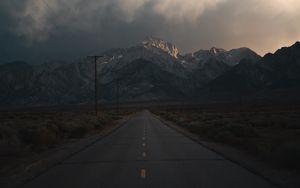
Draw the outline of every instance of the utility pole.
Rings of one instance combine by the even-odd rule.
[[[119,103],[119,86],[120,78],[118,78],[117,81],[117,116],[119,116],[119,108],[120,110]]]
[[[95,97],[95,113],[97,117],[98,113],[98,89],[97,85],[98,81],[97,74],[97,59],[100,58],[105,57],[103,56],[89,56],[87,57],[92,58],[94,59],[94,63],[95,69],[94,67],[95,71],[94,69],[95,73],[95,79],[94,83],[95,89],[95,95],[94,93]]]

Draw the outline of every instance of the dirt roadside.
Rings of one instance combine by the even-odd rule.
[[[180,126],[155,114],[153,115],[165,124],[188,137],[194,141],[207,148],[221,155],[225,158],[233,162],[259,176],[260,176],[274,185],[281,188],[300,188],[300,175],[298,171],[290,171],[282,169],[276,169],[271,167],[239,150],[230,146],[224,144],[211,142],[200,138],[198,135],[192,133]]]
[[[39,154],[36,160],[23,166],[21,169],[17,169],[17,172],[12,175],[6,176],[5,175],[0,177],[0,188],[9,188],[18,187],[27,182],[42,174],[55,166],[59,164],[63,161],[84,150],[95,143],[107,136],[111,133],[115,131],[123,125],[130,119],[132,115],[127,115],[121,119],[116,121],[110,126],[108,126],[103,130],[100,133],[83,138],[73,140],[63,144]]]

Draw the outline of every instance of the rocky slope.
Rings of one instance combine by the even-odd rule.
[[[207,85],[198,90],[198,93],[208,92],[220,95],[226,93],[242,95],[248,96],[254,94],[259,96],[264,95],[263,97],[271,97],[276,94],[274,93],[279,91],[285,93],[282,97],[288,97],[288,90],[299,91],[300,81],[300,41],[289,47],[285,47],[278,50],[273,54],[270,53],[266,55],[256,63],[252,61],[246,60],[241,61],[238,65],[234,67],[229,71],[212,81]]]
[[[103,53],[105,57],[99,60],[97,77],[99,78],[99,97],[101,101],[116,101],[117,89],[118,82],[121,101],[162,100],[173,100],[187,98],[197,95],[198,90],[226,72],[236,68],[239,64],[240,60],[245,59],[254,63],[261,58],[256,53],[246,48],[242,48],[228,51],[221,49],[213,48],[209,50],[201,50],[194,53],[185,55],[181,54],[176,46],[163,40],[151,37],[147,37],[142,43],[132,47],[121,49],[111,49]],[[31,65],[24,62],[16,62],[0,65],[0,105],[51,105],[88,103],[93,101],[94,87],[94,66],[91,60],[84,58],[74,63],[50,63],[38,65]]]

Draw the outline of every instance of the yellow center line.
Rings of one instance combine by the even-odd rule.
[[[146,170],[145,169],[141,169],[140,177],[144,179],[146,178]]]

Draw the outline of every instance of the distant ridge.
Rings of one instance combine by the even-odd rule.
[[[223,49],[214,47],[207,50],[199,50],[193,53],[182,55],[176,46],[171,43],[155,37],[148,37],[139,44],[128,48],[111,49],[102,53],[105,57],[99,65],[98,77],[99,81],[99,97],[102,102],[115,101],[117,96],[117,80],[119,80],[119,95],[121,101],[185,100],[208,100],[208,96],[220,96],[229,100],[241,95],[246,96],[257,96],[272,97],[272,90],[277,89],[283,90],[300,86],[300,43],[296,42],[293,46],[280,49],[273,54],[267,54],[262,58],[249,48],[240,48],[227,51]],[[50,105],[73,104],[84,104],[93,102],[94,65],[83,58],[73,63],[50,63],[38,65],[31,65],[24,62],[16,62],[0,65],[0,104],[5,106],[18,105]]]

